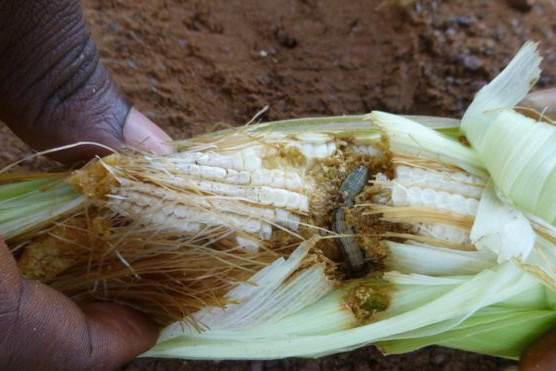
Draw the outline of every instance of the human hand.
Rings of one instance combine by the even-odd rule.
[[[170,137],[138,111],[132,108],[129,103],[120,93],[99,60],[97,49],[87,26],[78,0],[29,0],[22,2],[18,0],[3,0],[0,4],[0,84],[0,119],[7,123],[16,134],[32,147],[39,150],[54,148],[83,141],[97,142],[117,150],[126,145],[162,153],[169,152]],[[50,156],[65,162],[85,160],[97,154],[104,155],[108,153],[97,146],[81,146],[70,151],[63,151]]]
[[[556,328],[537,340],[524,351],[521,357],[519,365],[520,370],[528,371],[531,370],[556,370]],[[549,118],[556,119],[556,88],[538,91],[529,95],[519,104],[522,106],[535,109],[536,111]]]
[[[126,145],[160,153],[169,152],[166,143],[171,140],[164,132],[129,104],[118,91],[99,60],[95,45],[90,36],[78,0],[25,0],[3,0],[0,4],[0,103],[0,119],[6,122],[15,133],[36,149],[48,149],[81,141],[95,142],[117,149]],[[124,306],[110,303],[94,303],[80,308],[68,298],[48,286],[21,277],[16,263],[4,242],[0,240],[0,369],[72,369],[114,369],[148,349],[156,342],[157,327],[140,313]],[[106,154],[96,146],[84,146],[57,153],[54,157],[68,163]]]
[[[141,313],[121,305],[109,303],[93,303],[80,308],[68,298],[48,286],[21,277],[16,263],[6,245],[0,241],[0,334],[0,370],[107,370],[114,369],[152,347],[156,340],[158,332],[157,327]]]

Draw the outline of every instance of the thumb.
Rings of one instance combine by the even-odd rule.
[[[17,135],[33,148],[43,150],[66,146],[82,141],[93,142],[118,150],[125,145],[163,153],[167,151],[161,143],[168,142],[170,138],[148,119],[132,108],[127,100],[119,91],[100,60],[98,51],[85,20],[79,0],[42,1],[34,0],[19,2],[12,0],[9,6],[0,6],[0,24],[7,25],[0,33],[0,44],[4,50],[0,55],[0,120],[5,121]],[[75,147],[61,152],[52,153],[51,157],[68,163],[88,159],[95,155],[103,155],[111,152],[91,145]]]
[[[139,111],[135,107],[131,107],[121,123],[112,123],[110,120],[102,122],[101,125],[81,125],[78,131],[75,127],[72,131],[72,143],[88,141],[105,145],[115,150],[119,150],[125,147],[143,151],[151,152],[162,155],[172,152],[172,139],[158,126]],[[70,163],[81,160],[87,160],[97,155],[104,156],[112,152],[96,145],[83,145],[55,153],[51,156],[58,160],[66,163]],[[117,119],[113,116],[111,120]]]
[[[68,298],[52,288],[38,282],[22,278],[17,271],[17,265],[3,241],[0,240],[0,334],[0,369],[39,369],[43,370],[98,369],[114,369],[149,349],[156,341],[158,331],[155,325],[144,315],[132,309],[121,305],[108,303],[93,303],[80,308]]]

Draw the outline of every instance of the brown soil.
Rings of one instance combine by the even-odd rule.
[[[532,39],[542,41],[541,48],[545,57],[543,76],[538,87],[549,86],[556,82],[556,60],[553,19],[556,3],[549,0],[540,0],[528,11],[513,9],[505,0],[419,0],[402,10],[391,5],[389,0],[320,1],[316,0],[189,0],[83,0],[84,6],[104,62],[116,80],[135,105],[176,138],[185,137],[213,129],[215,123],[243,124],[267,104],[269,109],[263,118],[269,120],[306,116],[353,114],[378,109],[401,113],[459,116],[477,90],[499,71],[525,40]],[[463,352],[433,347],[406,356],[382,357],[373,347],[317,360],[290,360],[267,362],[192,362],[164,360],[138,360],[127,366],[126,370],[207,369],[219,370],[348,369],[498,370],[513,363]],[[3,128],[0,128],[0,145],[11,150],[0,153],[0,164],[19,159],[30,151]],[[41,166],[42,162],[34,160],[29,166]]]
[[[154,359],[138,359],[123,368],[122,371],[142,371],[146,370],[167,371],[257,371],[293,371],[297,370],[312,371],[417,371],[425,370],[430,371],[479,371],[504,370],[513,365],[511,361],[504,360],[438,347],[432,347],[405,355],[384,357],[373,346],[319,359],[292,359],[268,361],[223,361],[219,362]]]

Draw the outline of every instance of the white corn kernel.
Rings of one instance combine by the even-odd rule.
[[[196,160],[194,161],[198,164],[206,164],[210,163],[211,156],[207,153],[206,153],[200,152],[202,153],[197,153]]]
[[[212,162],[211,165],[213,166],[222,168],[227,169],[231,167],[231,159],[227,156],[219,155],[217,155],[212,158]]]
[[[431,189],[425,189],[422,193],[422,198],[424,206],[427,207],[431,208],[435,207],[437,196],[436,192]]]
[[[194,176],[198,177],[201,176],[201,170],[199,165],[193,164],[188,164],[184,169],[188,175]]]
[[[236,183],[237,184],[245,185],[250,183],[251,181],[251,177],[250,175],[251,173],[244,171],[240,171],[238,174],[237,180]]]
[[[349,147],[348,145],[348,150],[355,153],[359,153],[368,155],[371,157],[377,157],[381,156],[381,154],[380,150],[379,150],[374,147],[370,145],[350,145]],[[334,150],[330,153],[334,152],[336,148],[334,146]],[[334,143],[329,143],[332,144]]]
[[[271,184],[273,187],[280,188],[284,188],[285,184],[285,176],[284,171],[279,169],[276,169],[271,171]]]
[[[301,195],[297,193],[293,192],[288,192],[287,198],[286,201],[286,207],[290,209],[298,209],[301,202]]]
[[[288,195],[289,192],[285,190],[281,189],[273,189],[273,205],[277,207],[286,207],[286,203]]]
[[[185,231],[193,233],[198,233],[201,229],[201,224],[197,223],[184,223],[182,226]]]
[[[303,188],[303,180],[300,175],[294,172],[289,172],[285,173],[285,185],[287,189],[294,191],[301,191]]]
[[[304,195],[300,195],[300,200],[299,204],[298,209],[304,212],[308,212],[309,210],[309,201],[308,197]]]
[[[441,224],[432,224],[424,223],[419,225],[418,226],[419,234],[426,236],[432,237],[436,239],[452,243],[459,244],[470,244],[469,234],[466,230],[455,227],[449,225]]]
[[[258,171],[254,171],[251,176],[251,183],[254,185],[264,185],[265,183],[264,173],[262,172],[265,170],[256,170]]]
[[[255,241],[250,239],[237,236],[236,239],[237,244],[241,247],[247,251],[251,253],[257,253],[259,250],[259,246]]]
[[[249,171],[253,171],[261,168],[262,166],[262,159],[261,159],[259,151],[255,151],[255,150],[250,148],[243,151],[242,152],[244,167],[245,170]]]
[[[398,207],[425,207],[444,210],[455,214],[475,216],[478,202],[475,198],[467,198],[459,194],[452,194],[442,191],[438,191],[428,188],[421,188],[413,186],[408,188],[398,184],[394,183],[391,197],[392,205]]]
[[[323,143],[321,144],[315,144],[314,147],[314,154],[316,158],[324,158],[328,156],[328,149],[327,144]]]
[[[300,150],[303,155],[309,158],[311,158],[315,157],[315,150],[314,145],[307,143],[303,143],[305,144],[301,144]]]
[[[272,232],[272,226],[268,224],[264,223],[261,224],[261,228],[259,231],[259,238],[263,240],[268,240],[271,238]]]
[[[235,154],[231,156],[231,167],[239,171],[246,169],[244,168],[243,157],[241,153],[235,153]]]
[[[396,184],[394,184],[392,191],[392,197],[391,195],[393,205],[396,206],[401,206],[399,207],[407,206],[409,205],[408,200],[408,194],[407,189]]]
[[[300,222],[300,218],[296,215],[294,215],[289,212],[285,210],[279,209],[277,209],[276,212],[275,222],[290,229],[294,231],[297,231]]]
[[[244,231],[250,233],[254,233],[258,232],[261,228],[261,224],[259,221],[252,219],[248,219],[242,227]]]
[[[227,173],[225,169],[203,165],[199,166],[199,167],[202,179],[203,178],[213,180],[219,180],[225,178]]]
[[[437,191],[443,191],[455,194],[460,194],[464,196],[479,199],[482,194],[484,187],[484,182],[479,178],[470,175],[466,175],[458,172],[453,173],[445,171],[426,170],[419,168],[404,166],[398,166],[396,169],[396,177],[394,181],[407,187],[415,186],[421,188],[430,188]]]

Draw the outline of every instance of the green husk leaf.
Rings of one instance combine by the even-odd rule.
[[[60,216],[76,209],[83,205],[85,199],[74,187],[50,176],[45,173],[45,177],[34,180],[13,183],[0,186],[0,236],[4,239],[10,239],[37,227]]]
[[[398,243],[389,241],[386,243],[390,252],[388,259],[388,265],[390,269],[406,273],[415,273],[435,276],[452,275],[465,275],[476,274],[485,269],[494,265],[495,261],[492,254],[484,251],[465,251],[453,250],[431,246],[406,243]]]
[[[46,187],[49,185],[54,184],[55,180],[54,182],[50,177],[44,178],[17,182],[13,183],[0,185],[0,203],[6,200],[38,190],[42,187]]]
[[[370,120],[384,131],[388,137],[390,144],[390,149],[395,152],[425,158],[442,161],[459,167],[477,175],[487,176],[482,170],[484,166],[481,160],[473,150],[463,145],[455,140],[436,131],[404,117],[379,111],[374,111],[369,116]]]
[[[480,201],[475,219],[470,235],[471,240],[479,251],[491,251],[497,255],[499,264],[514,258],[516,258],[521,261],[525,260],[529,255],[534,245],[536,237],[535,233],[528,219],[518,210],[499,199],[495,192],[493,184],[489,183]]]
[[[466,111],[461,122],[461,128],[474,148],[481,154],[480,150],[485,133],[489,128],[493,119],[504,110],[510,110],[525,97],[540,76],[541,71],[539,66],[541,59],[537,51],[537,43],[531,42],[527,42],[519,51],[516,55],[503,71],[477,93],[473,101]]]
[[[251,337],[240,331],[236,332],[235,341],[230,341],[230,333],[223,339],[214,333],[200,334],[192,336],[183,336],[159,344],[149,351],[145,356],[192,358],[205,359],[269,359],[289,357],[314,357],[347,350],[378,341],[437,335],[453,328],[482,308],[507,300],[523,292],[535,289],[540,285],[537,279],[510,263],[480,272],[477,276],[468,277],[436,278],[423,276],[401,275],[389,277],[394,285],[391,306],[375,318],[373,323],[320,335],[304,335],[295,333],[296,323],[288,323],[290,330],[287,336],[277,336],[275,332],[266,334],[267,324],[252,330]],[[295,315],[299,325],[318,320],[313,312],[309,318],[304,310]],[[419,283],[428,282],[423,292],[419,290]],[[320,300],[314,306],[323,305]],[[272,326],[280,326],[279,320]]]
[[[510,359],[518,359],[525,348],[549,329],[556,326],[556,312],[550,309],[540,310],[523,310],[511,308],[500,308],[499,312],[486,310],[473,316],[451,330],[439,335],[410,339],[382,342],[377,344],[385,354],[396,354],[410,352],[431,345],[438,345]],[[495,309],[491,307],[485,309]]]
[[[369,119],[369,115],[347,115],[343,116],[320,117],[292,119],[263,123],[246,127],[240,130],[246,135],[266,133],[278,133],[286,135],[303,133],[307,132],[312,133],[332,133],[340,137],[353,138],[358,138],[363,141],[378,140],[380,136],[380,129]],[[460,121],[456,119],[431,116],[422,116],[408,115],[399,117],[405,117],[419,123],[423,126],[428,127],[451,138],[456,139],[461,135],[459,127]],[[197,141],[205,139],[209,140],[213,140],[238,133],[238,128],[232,128],[205,134],[197,137],[193,140],[184,140],[175,142],[178,151],[184,151]]]
[[[480,156],[494,181],[498,190],[517,207],[533,214],[552,224],[556,224],[556,148],[556,126],[546,122],[539,122],[513,111],[514,106],[524,97],[540,76],[540,64],[541,58],[537,52],[535,43],[527,42],[508,66],[490,83],[480,90],[462,119],[462,130],[473,147]]]

